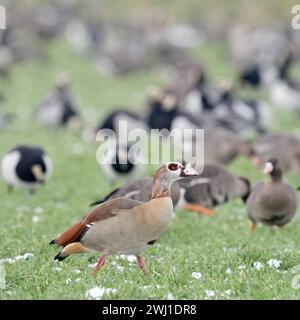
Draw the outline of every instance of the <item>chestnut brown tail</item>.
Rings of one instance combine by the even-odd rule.
[[[82,222],[80,222],[72,226],[63,233],[57,238],[51,241],[50,244],[56,244],[60,246],[65,246],[71,243],[76,241],[81,236],[84,231],[86,227]]]

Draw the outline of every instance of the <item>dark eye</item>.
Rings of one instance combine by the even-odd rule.
[[[176,163],[171,163],[168,165],[168,169],[172,171],[174,171],[178,170],[178,164]]]

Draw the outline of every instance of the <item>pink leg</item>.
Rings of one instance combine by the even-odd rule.
[[[138,264],[142,271],[143,271],[144,275],[147,275],[148,273],[144,259],[140,256],[136,256]]]
[[[96,273],[105,265],[106,260],[106,256],[104,255],[103,255],[99,257],[97,264],[93,269],[93,272]]]

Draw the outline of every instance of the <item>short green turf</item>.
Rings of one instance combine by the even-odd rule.
[[[97,261],[97,255],[91,254],[73,256],[58,264],[52,260],[58,249],[49,245],[49,241],[83,216],[92,201],[107,194],[111,189],[96,161],[97,142],[86,142],[81,134],[62,129],[57,131],[47,130],[37,123],[32,116],[35,107],[52,85],[56,73],[61,70],[69,70],[74,80],[73,93],[81,109],[86,128],[93,128],[113,106],[126,106],[140,111],[144,102],[145,89],[148,85],[165,83],[167,79],[160,69],[115,78],[98,75],[90,61],[74,52],[64,41],[58,40],[47,46],[48,60],[34,61],[15,66],[9,79],[1,81],[1,89],[5,97],[4,109],[16,115],[13,126],[0,132],[0,156],[16,144],[23,143],[42,145],[53,156],[55,170],[52,179],[33,195],[23,190],[8,191],[5,182],[0,181],[1,204],[0,209],[0,260],[32,252],[33,257],[10,264],[5,262],[6,288],[0,290],[0,299],[85,299],[87,291],[96,286],[116,289],[115,293],[102,297],[114,299],[162,299],[170,297],[178,299],[298,299],[300,291],[292,288],[293,267],[300,265],[300,218],[298,213],[293,221],[281,230],[259,227],[253,236],[249,236],[248,221],[243,203],[239,199],[217,208],[215,218],[200,217],[196,214],[178,211],[171,226],[158,243],[144,253],[151,274],[146,278],[135,264],[117,257],[109,257],[106,265],[96,277],[92,275],[90,265]],[[223,46],[207,45],[192,53],[206,61],[213,78],[226,75],[234,76],[234,70],[222,55]],[[240,158],[230,165],[233,172],[249,177],[253,183],[265,177],[253,169],[247,159]],[[298,120],[289,115],[276,112],[274,127],[278,130],[288,130],[297,133]],[[286,178],[296,187],[300,185],[299,178],[290,174]],[[267,264],[270,259],[281,260],[279,269],[272,268]],[[252,265],[256,262],[262,262],[263,268],[258,270]],[[198,280],[192,276],[193,272],[202,273]],[[40,220],[34,224],[33,216],[39,216]]]

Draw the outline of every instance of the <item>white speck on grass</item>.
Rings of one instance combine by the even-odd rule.
[[[74,281],[78,283],[79,282],[83,279],[80,278],[78,278]]]
[[[81,270],[77,269],[76,270],[75,268],[74,273],[77,274],[81,273]]]
[[[199,272],[193,272],[192,275],[193,278],[197,279],[201,279],[202,278],[202,274]]]
[[[69,277],[68,280],[67,278],[65,282],[68,286],[69,285],[73,282],[72,281]]]
[[[226,272],[227,275],[231,275],[233,273],[231,269],[229,268],[227,268],[225,272]]]
[[[62,268],[58,267],[55,267],[54,270],[58,272],[62,271]]]
[[[135,263],[136,261],[136,257],[133,255],[129,255],[128,254],[127,259],[130,263]]]
[[[231,290],[229,289],[225,291],[226,296],[227,295],[231,295]]]
[[[100,287],[95,287],[87,291],[86,296],[86,298],[90,298],[98,300],[99,300],[105,295],[114,294],[118,291],[116,289]]]
[[[261,270],[263,268],[263,264],[260,262],[255,262],[254,261],[253,266],[256,270]]]
[[[238,266],[238,269],[239,271],[247,269],[246,268],[246,266],[245,265],[242,265]]]
[[[40,214],[43,213],[43,208],[41,207],[36,207],[34,210],[34,211],[36,214]]]
[[[270,267],[276,269],[280,268],[281,262],[280,260],[274,259],[269,259],[267,262],[267,263],[269,266]]]
[[[215,291],[211,290],[205,290],[205,293],[207,297],[215,297]]]
[[[166,297],[164,298],[167,300],[174,300],[175,299],[172,293],[167,293]]]
[[[119,272],[123,272],[125,268],[123,266],[117,265],[116,264],[116,268]]]
[[[40,220],[40,216],[36,215],[32,217],[32,223],[38,223]]]
[[[96,263],[90,264],[89,263],[88,267],[93,268],[95,268],[97,265],[97,261]]]
[[[27,260],[32,257],[35,256],[31,253],[25,253],[24,255],[20,255],[16,256],[13,258],[5,258],[0,260],[0,262],[5,263],[13,264],[14,263],[17,261],[23,260]]]

